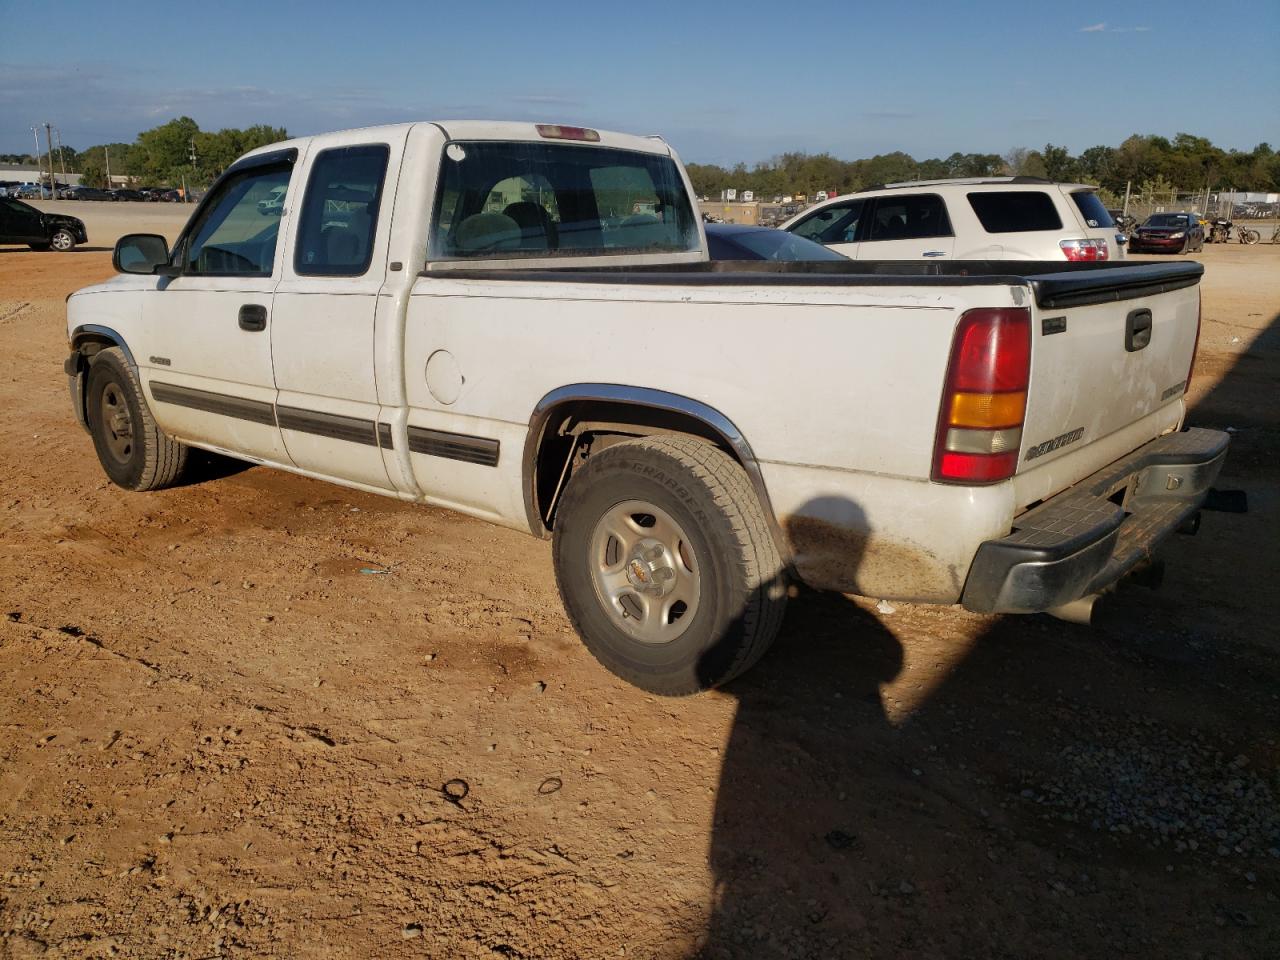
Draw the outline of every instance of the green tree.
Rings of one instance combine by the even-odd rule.
[[[1080,179],[1081,163],[1077,158],[1072,157],[1066,147],[1056,146],[1050,143],[1046,145],[1041,153],[1046,177],[1057,182],[1072,182]]]
[[[190,158],[191,142],[200,129],[195,121],[188,117],[181,117],[139,134],[136,143],[137,173],[146,180],[161,183],[179,183],[184,175],[189,176],[193,173]]]

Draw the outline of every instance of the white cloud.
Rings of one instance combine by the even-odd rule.
[[[1079,32],[1090,33],[1143,33],[1152,31],[1151,26],[1133,26],[1111,27],[1105,22],[1101,22],[1096,24],[1080,28]]]

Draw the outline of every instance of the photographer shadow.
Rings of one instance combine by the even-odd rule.
[[[783,630],[765,662],[725,688],[739,703],[725,754],[717,798],[709,858],[714,877],[712,918],[695,954],[697,958],[784,957],[801,948],[793,932],[798,926],[831,935],[840,928],[861,929],[868,920],[859,902],[868,895],[867,879],[859,868],[868,840],[864,822],[877,816],[867,785],[867,774],[882,771],[896,735],[884,698],[884,687],[901,674],[904,648],[875,616],[841,594],[815,592],[802,587],[792,596]],[[865,514],[849,501],[823,497],[805,507],[822,515],[840,514],[844,523],[865,524]],[[844,557],[844,568],[855,571],[862,556],[856,554]]]

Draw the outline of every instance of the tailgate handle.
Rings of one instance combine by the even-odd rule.
[[[1137,309],[1130,312],[1127,317],[1125,333],[1125,348],[1127,352],[1135,352],[1143,349],[1148,346],[1151,340],[1153,320],[1151,311],[1147,309]]]
[[[265,330],[267,317],[266,306],[257,304],[246,304],[239,309],[238,322],[240,328],[247,331],[256,332]]]

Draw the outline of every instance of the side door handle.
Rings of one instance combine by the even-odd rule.
[[[922,253],[922,257],[942,257],[946,256],[946,251],[940,250],[929,250]]]
[[[244,331],[259,332],[266,330],[267,310],[264,305],[252,304],[246,304],[240,308],[238,318],[239,327]]]

